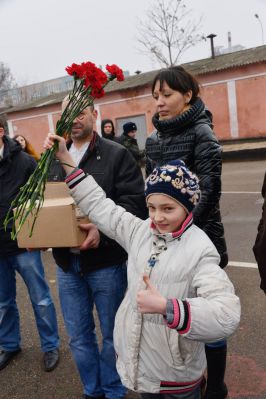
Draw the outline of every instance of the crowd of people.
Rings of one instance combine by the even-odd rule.
[[[26,285],[33,309],[43,354],[43,366],[45,371],[52,371],[57,365],[59,361],[59,341],[56,313],[54,305],[46,279],[40,251],[29,251],[17,247],[17,242],[12,240],[10,235],[12,228],[11,221],[5,231],[3,223],[12,201],[18,193],[21,186],[25,184],[36,167],[36,160],[34,159],[37,154],[33,148],[23,136],[17,136],[14,140],[4,134],[4,123],[0,120],[0,350],[0,370],[5,368],[9,363],[21,350],[21,343],[19,313],[16,301],[16,273],[20,274]]]
[[[137,125],[133,122],[124,123],[121,137],[116,137],[113,120],[105,118],[101,124],[101,136],[94,129],[98,113],[93,106],[86,108],[73,122],[70,141],[52,134],[47,135],[44,147],[49,149],[57,141],[59,145],[49,176],[50,181],[65,181],[75,202],[91,222],[80,226],[87,234],[81,248],[53,248],[53,255],[57,270],[57,278],[60,303],[72,355],[77,367],[83,387],[82,398],[124,399],[128,388],[139,393],[143,399],[225,399],[229,397],[224,377],[226,368],[227,338],[235,332],[240,320],[240,302],[224,269],[229,262],[220,211],[222,157],[220,145],[213,131],[212,115],[200,97],[199,84],[193,76],[181,67],[172,67],[159,71],[152,84],[152,95],[157,110],[152,119],[154,131],[146,140],[145,150],[140,150],[136,139]],[[44,369],[51,372],[59,363],[59,342],[55,310],[46,281],[40,251],[30,251],[18,248],[17,243],[10,238],[10,227],[4,232],[3,221],[12,201],[35,167],[38,155],[25,137],[19,135],[12,139],[4,134],[4,122],[0,127],[0,371],[20,352],[19,316],[16,301],[16,272],[20,273],[27,286],[34,311],[44,357]],[[264,211],[254,251],[262,271],[265,258],[265,215]],[[95,305],[98,314],[102,338],[102,348],[98,346],[93,311]],[[266,293],[266,275],[262,273],[262,287]],[[63,111],[69,102],[67,96],[62,104]],[[141,169],[145,164],[146,174],[145,183]]]

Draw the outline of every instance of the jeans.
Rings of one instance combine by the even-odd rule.
[[[20,335],[19,316],[16,300],[16,271],[20,274],[26,284],[32,305],[40,338],[42,351],[44,352],[56,349],[59,345],[59,339],[57,325],[56,312],[45,277],[43,265],[41,260],[40,251],[26,252],[15,255],[0,255],[0,347],[6,351],[14,351],[20,348],[21,339]]]
[[[200,387],[197,387],[194,391],[190,392],[183,393],[177,394],[155,394],[147,393],[141,394],[141,398],[144,399],[200,399],[201,397]]]
[[[80,272],[80,262],[79,255],[72,254],[71,269],[66,274],[59,266],[57,271],[59,294],[60,302],[67,332],[70,339],[70,348],[78,369],[84,388],[84,393],[89,396],[96,397],[103,395],[109,399],[119,399],[124,398],[126,391],[120,380],[119,376],[116,370],[116,357],[113,344],[113,333],[115,316],[118,308],[124,296],[127,285],[126,265],[116,265],[87,273],[83,275]],[[102,336],[102,351],[99,350],[95,329],[95,324],[93,314],[93,309],[95,303],[99,319]]]

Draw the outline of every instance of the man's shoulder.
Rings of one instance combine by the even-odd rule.
[[[124,152],[126,151],[124,146],[122,146],[119,142],[108,139],[106,139],[102,137],[100,137],[99,140],[99,142],[102,147],[107,149],[113,152],[119,153],[120,152]]]
[[[22,152],[19,152],[21,158],[26,164],[33,165],[37,165],[37,163],[35,159],[30,155],[24,151],[20,151]]]
[[[11,159],[16,160],[16,162],[22,162],[25,164],[36,164],[36,162],[33,157],[24,151],[22,150],[14,150],[13,148],[13,151],[10,151]]]

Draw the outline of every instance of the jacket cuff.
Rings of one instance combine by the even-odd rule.
[[[185,334],[190,328],[191,320],[190,307],[189,302],[176,299],[169,299],[167,300],[166,311],[166,318],[165,316],[167,326],[172,329],[176,329],[180,334]]]
[[[65,179],[65,183],[67,184],[70,189],[72,189],[84,179],[87,177],[86,173],[81,169],[77,167],[69,174],[67,176]]]

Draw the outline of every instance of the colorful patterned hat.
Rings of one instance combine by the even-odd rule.
[[[183,161],[179,160],[169,162],[167,165],[156,167],[146,180],[145,185],[145,189],[146,201],[151,194],[163,194],[172,198],[185,208],[185,209],[189,214],[198,203],[200,199],[200,194],[199,179],[188,169]]]

